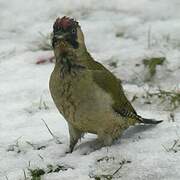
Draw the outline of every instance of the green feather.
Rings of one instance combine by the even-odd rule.
[[[88,61],[86,61],[86,68],[87,66],[89,70],[92,70],[93,78],[94,82],[101,88],[109,94],[110,94],[113,100],[112,108],[117,112],[121,113],[122,112],[125,110],[132,113],[137,114],[133,107],[126,97],[123,91],[123,88],[121,84],[121,81],[117,78],[107,69],[104,66],[97,62],[93,60],[93,59],[89,54]]]

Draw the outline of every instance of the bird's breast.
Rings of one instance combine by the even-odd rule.
[[[89,121],[97,121],[95,120],[99,118],[99,119],[106,118],[105,116],[111,111],[112,99],[109,94],[108,94],[95,84],[92,78],[91,72],[86,71],[74,77],[66,77],[63,79],[55,73],[52,73],[50,80],[50,88],[51,94],[56,105],[59,111],[60,111],[67,121],[70,121],[71,123],[84,125],[84,127],[89,127],[87,125]]]

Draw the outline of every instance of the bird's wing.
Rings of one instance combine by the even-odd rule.
[[[136,120],[142,123],[149,124],[157,124],[162,122],[162,120],[158,121],[157,121],[153,119],[149,119],[143,118],[137,114],[133,107],[127,98],[124,93],[123,87],[122,87],[120,79],[116,78],[112,73],[101,64],[93,60],[91,56],[89,56],[89,60],[87,65],[89,70],[93,71],[93,79],[95,83],[105,91],[110,94],[113,100],[112,108],[113,108],[115,112],[116,112],[122,116],[131,118]]]
[[[118,113],[122,115],[126,115],[128,113],[132,113],[136,115],[137,114],[133,107],[126,97],[120,80],[115,77],[111,72],[102,65],[99,63],[95,61],[91,62],[93,63],[89,64],[89,69],[93,71],[93,79],[95,83],[105,91],[110,94],[114,102],[112,105],[112,108]]]

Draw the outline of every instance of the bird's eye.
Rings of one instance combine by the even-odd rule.
[[[76,33],[76,29],[74,28],[71,30],[72,34],[75,34]]]

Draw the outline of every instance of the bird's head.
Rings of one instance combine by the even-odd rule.
[[[62,54],[68,53],[69,51],[78,52],[82,47],[85,48],[84,39],[84,37],[78,22],[71,18],[65,16],[61,18],[57,18],[53,26],[52,41],[52,45],[56,55],[56,52],[61,55]]]

